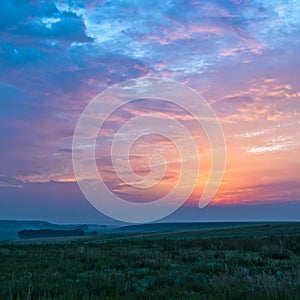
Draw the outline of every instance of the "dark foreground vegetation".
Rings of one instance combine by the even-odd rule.
[[[254,227],[253,228],[217,230],[151,235],[103,237],[79,239],[35,244],[25,243],[0,244],[0,299],[7,299],[240,299],[300,299],[300,224],[293,225],[274,225]]]

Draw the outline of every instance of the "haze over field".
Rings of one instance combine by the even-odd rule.
[[[285,220],[299,220],[300,198],[300,59],[300,2],[296,0],[286,1],[184,1],[106,1],[49,1],[1,1],[0,9],[0,219],[36,219],[62,223],[114,223],[110,219],[100,213],[84,198],[77,184],[72,167],[72,139],[76,123],[84,108],[96,95],[115,84],[131,79],[145,76],[164,77],[182,82],[195,89],[211,104],[223,127],[227,145],[227,165],[222,185],[214,200],[203,210],[197,209],[197,201],[207,180],[211,161],[208,139],[201,128],[196,127],[187,113],[169,104],[141,99],[130,105],[121,108],[108,119],[101,131],[104,141],[97,140],[96,158],[99,170],[108,186],[118,195],[125,195],[130,201],[143,202],[151,201],[168,192],[177,181],[181,160],[172,143],[161,136],[152,135],[138,140],[131,151],[130,162],[136,173],[142,175],[149,174],[149,156],[159,151],[166,157],[166,177],[150,192],[137,193],[116,177],[107,149],[116,131],[129,119],[142,114],[158,111],[181,122],[191,133],[202,162],[190,170],[191,174],[201,167],[198,184],[184,206],[164,221]],[[189,177],[184,183],[189,187]]]

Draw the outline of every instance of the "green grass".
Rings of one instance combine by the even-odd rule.
[[[70,240],[53,240],[4,244],[0,244],[0,299],[7,299],[300,299],[300,245],[299,224],[275,225],[220,230],[196,231],[177,233],[165,233],[127,236],[103,236],[91,239],[90,238]]]

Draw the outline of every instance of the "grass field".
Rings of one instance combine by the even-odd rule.
[[[140,232],[127,234],[121,233],[101,235],[93,237],[23,241],[0,244],[0,299],[7,299],[300,299],[300,223],[290,223],[288,224],[274,224],[228,228],[145,233]]]

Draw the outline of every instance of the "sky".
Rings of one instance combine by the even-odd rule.
[[[201,159],[201,174],[197,185],[183,208],[166,220],[204,221],[243,220],[299,220],[300,202],[300,59],[300,4],[299,0],[207,1],[188,0],[144,1],[82,1],[78,0],[60,1],[0,1],[0,219],[42,219],[60,223],[71,222],[100,223],[111,221],[92,206],[82,194],[75,179],[72,164],[72,140],[76,124],[82,112],[94,97],[108,88],[123,81],[143,77],[158,77],[176,80],[193,88],[207,100],[221,122],[227,146],[227,163],[223,182],[214,200],[204,209],[197,208],[197,201],[205,183],[211,162],[208,140],[202,129],[191,126],[186,114],[171,105],[164,105],[158,101],[139,99],[133,104],[122,108],[109,118],[101,131],[108,137],[106,147],[111,141],[113,133],[132,117],[152,111],[159,111],[182,122],[193,134]],[[180,160],[171,142],[157,135],[138,140],[132,149],[131,163],[137,174],[147,174],[150,170],[147,162],[152,152],[161,151],[169,162],[166,175],[159,186],[150,191],[136,194],[116,177],[99,141],[96,155],[99,170],[108,186],[118,195],[125,195],[129,201],[152,201],[170,190],[177,179]]]

